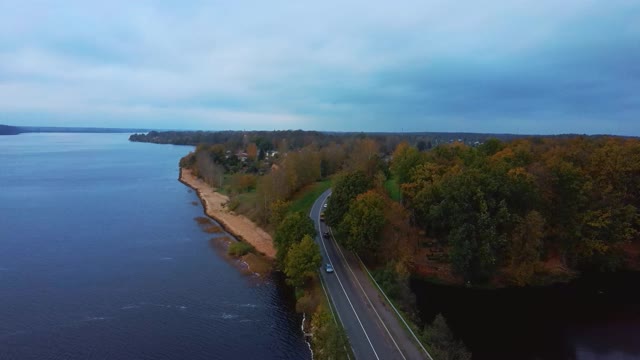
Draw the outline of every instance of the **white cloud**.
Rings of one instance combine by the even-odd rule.
[[[451,61],[499,71],[501,65],[519,61],[541,62],[540,53],[574,40],[589,43],[591,37],[580,35],[592,23],[597,34],[604,18],[630,22],[618,15],[637,12],[639,7],[628,1],[599,2],[594,0],[542,1],[404,1],[391,3],[326,1],[313,3],[300,3],[288,1],[210,2],[129,1],[91,2],[73,0],[55,5],[35,2],[5,1],[0,5],[0,114],[34,113],[63,117],[65,113],[82,121],[99,111],[106,126],[111,116],[114,121],[156,117],[171,125],[172,118],[208,120],[229,117],[247,124],[271,123],[271,127],[296,126],[296,122],[313,127],[312,120],[336,116],[358,120],[397,113],[408,114],[405,110],[420,94],[407,94],[405,102],[397,93],[420,88],[410,76],[394,87],[376,88],[380,75]],[[438,88],[424,90],[436,102],[441,93]],[[355,98],[374,98],[383,103],[350,102]],[[629,24],[624,31],[637,34],[637,25]],[[424,114],[414,114],[417,122],[425,118]],[[194,121],[183,126],[192,127],[203,123]],[[327,122],[315,124],[321,128]]]

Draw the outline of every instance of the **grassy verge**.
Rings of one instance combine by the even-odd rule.
[[[345,331],[339,319],[335,314],[335,305],[331,302],[330,297],[326,295],[320,274],[316,274],[310,286],[309,292],[313,294],[315,307],[307,312],[311,314],[311,331],[313,331],[313,336],[311,340],[312,347],[314,354],[314,359],[320,360],[324,359],[341,360],[354,359],[355,357]]]
[[[384,183],[384,187],[388,194],[392,199],[396,201],[400,201],[401,199],[401,190],[399,184],[396,179],[392,177],[392,178],[387,179]]]
[[[391,305],[397,309],[398,313],[394,310],[393,312],[399,323],[401,323],[405,330],[410,333],[412,331],[417,337],[420,344],[430,352],[432,351],[428,344],[424,343],[422,336],[423,329],[422,329],[413,321],[411,316],[403,311],[401,306],[398,304],[396,299],[394,299],[392,295],[387,294],[385,300],[391,303]],[[370,272],[367,272],[369,280],[374,288],[378,289],[377,282],[376,280]],[[380,286],[385,293],[393,293],[384,288],[384,282]],[[416,339],[411,336],[411,340],[415,342]]]
[[[318,197],[325,191],[331,187],[332,180],[328,179],[326,180],[320,181],[305,187],[296,194],[291,201],[288,211],[290,213],[299,211],[306,214],[309,212],[313,204]]]
[[[344,329],[339,319],[335,314],[335,307],[323,288],[321,274],[317,273],[313,278],[308,281],[304,288],[296,290],[296,310],[311,315],[307,329],[314,334],[311,340],[312,348],[314,352],[314,359],[331,359],[335,360],[355,358]],[[332,179],[327,179],[307,186],[300,190],[290,201],[287,213],[300,212],[304,214],[308,214],[316,199],[325,191],[331,187]]]

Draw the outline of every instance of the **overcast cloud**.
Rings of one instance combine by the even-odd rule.
[[[70,0],[61,2],[0,1],[0,123],[23,125],[137,127],[184,129],[303,129],[357,131],[454,131],[530,133],[601,133],[640,135],[640,2],[635,0],[491,1],[403,1],[385,2],[357,1],[322,1],[315,4],[293,1],[115,1],[95,2]]]

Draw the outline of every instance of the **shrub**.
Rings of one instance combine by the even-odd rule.
[[[254,250],[253,246],[247,243],[238,241],[236,242],[231,243],[228,249],[228,254],[232,256],[239,257],[245,255],[250,252]]]

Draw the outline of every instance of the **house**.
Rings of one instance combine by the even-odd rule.
[[[248,154],[245,152],[238,152],[236,155],[239,160],[243,162],[246,162],[248,158]]]

